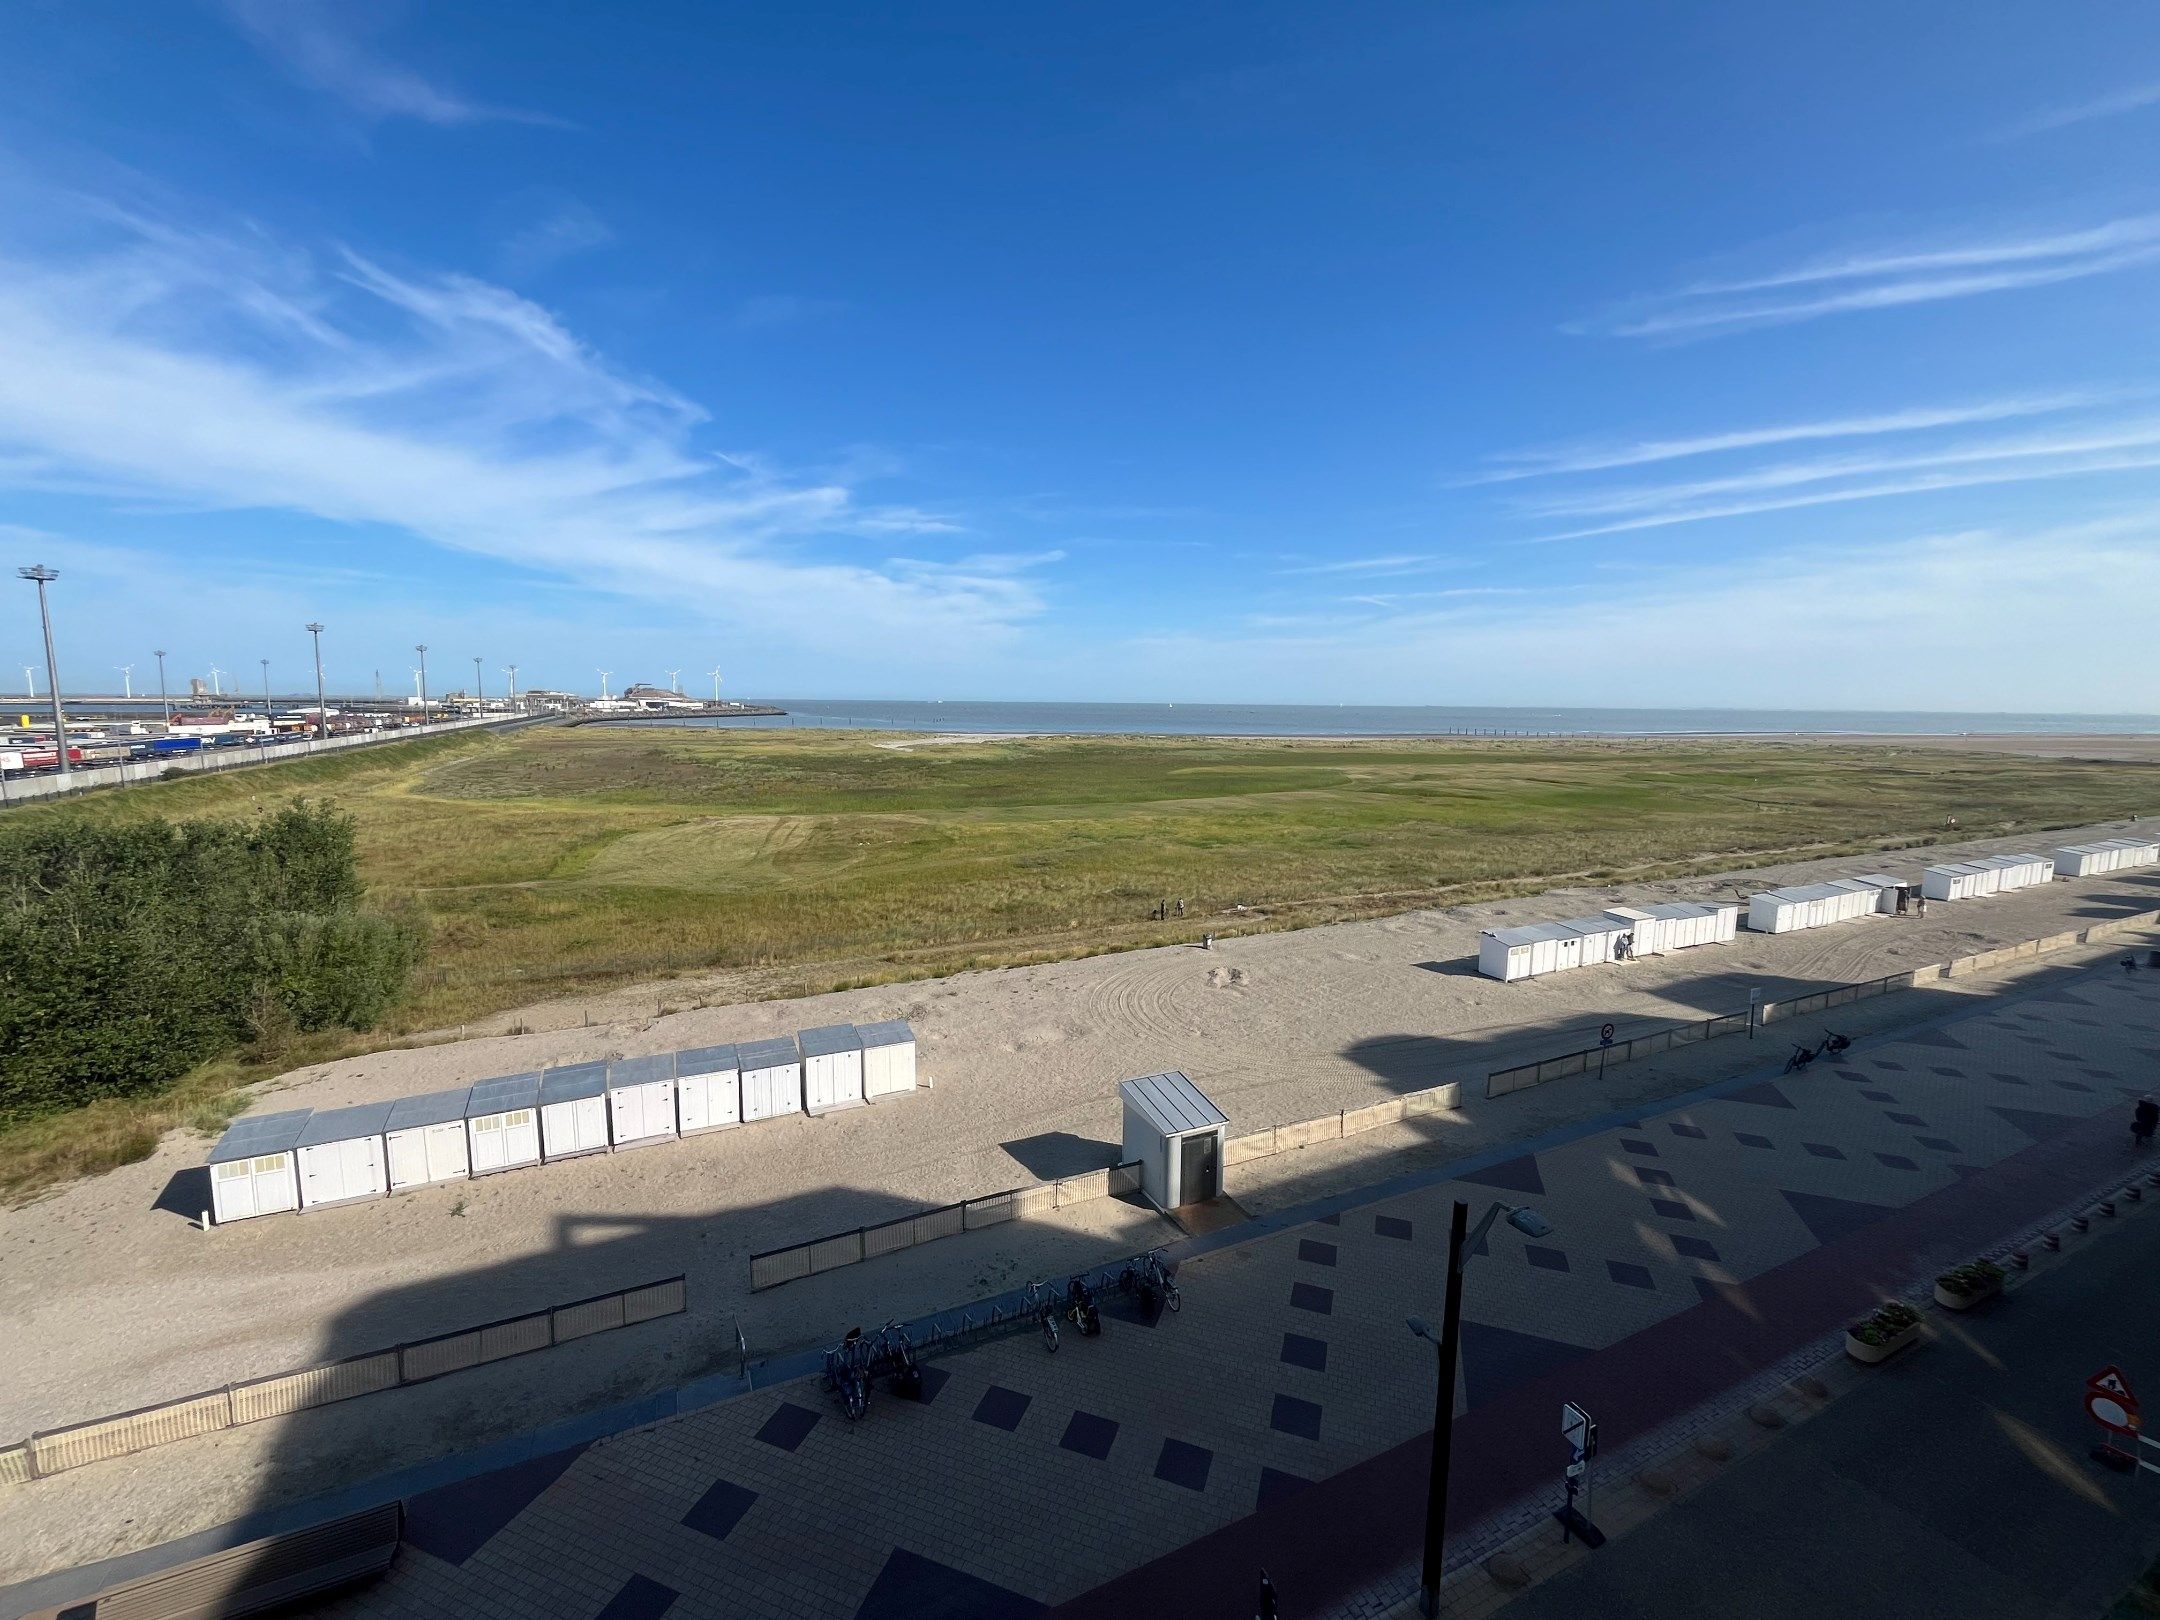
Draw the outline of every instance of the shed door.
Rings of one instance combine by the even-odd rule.
[[[580,1100],[575,1106],[576,1130],[576,1143],[579,1148],[595,1148],[608,1146],[606,1107],[604,1097],[594,1097]]]
[[[504,1119],[502,1115],[477,1116],[470,1122],[472,1129],[472,1167],[475,1173],[482,1173],[503,1168],[506,1162]]]
[[[462,1123],[453,1121],[428,1127],[424,1133],[426,1178],[431,1182],[462,1178],[470,1174],[465,1135]]]
[[[1220,1191],[1220,1165],[1219,1140],[1216,1133],[1208,1131],[1179,1138],[1178,1150],[1180,1160],[1179,1195],[1181,1204],[1204,1202],[1217,1197]]]
[[[710,1076],[681,1077],[677,1084],[679,1127],[685,1133],[705,1128],[709,1121]]]
[[[297,1197],[291,1158],[287,1153],[257,1156],[251,1162],[253,1213],[264,1214],[291,1210],[296,1207]]]
[[[388,1135],[389,1166],[391,1185],[400,1188],[422,1184],[432,1179],[428,1170],[428,1132],[421,1130],[401,1130]]]
[[[645,1092],[643,1088],[633,1087],[607,1093],[607,1105],[612,1118],[614,1138],[619,1142],[637,1140],[648,1134],[645,1123]]]

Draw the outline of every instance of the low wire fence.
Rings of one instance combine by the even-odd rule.
[[[1854,984],[1848,984],[1760,1005],[1757,1016],[1760,1024],[1822,1012],[1835,1007],[1945,979],[1957,978],[2160,924],[2160,910],[2136,913],[2089,927],[2022,942]],[[1485,1094],[1488,1100],[1602,1067],[1628,1062],[1708,1039],[1747,1032],[1750,1014],[1743,1011],[1675,1025],[1605,1046],[1593,1046],[1488,1074]]]
[[[38,1433],[0,1451],[0,1483],[21,1483],[165,1444],[407,1385],[685,1311],[686,1277],[676,1276],[333,1362],[241,1382],[129,1412]]]

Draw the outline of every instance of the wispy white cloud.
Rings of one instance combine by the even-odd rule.
[[[1302,564],[1274,569],[1275,574],[1286,576],[1357,575],[1371,577],[1386,577],[1427,573],[1444,568],[1468,566],[1461,558],[1420,553],[1398,554],[1342,559],[1322,563]]]
[[[612,244],[616,234],[591,208],[574,198],[557,198],[542,215],[511,233],[501,248],[501,265],[510,277],[530,276],[549,270],[564,260]]]
[[[2124,89],[2083,102],[2052,108],[2018,121],[2002,132],[2002,139],[2018,139],[2082,123],[2136,112],[2160,103],[2160,83],[2150,83]]]
[[[498,121],[566,128],[565,121],[546,114],[472,100],[375,50],[361,35],[371,16],[365,8],[340,4],[333,0],[223,0],[224,8],[245,35],[298,81],[330,94],[369,121],[408,118],[444,127]]]
[[[1622,306],[1574,329],[1627,337],[1670,337],[1702,335],[1811,320],[1831,315],[1936,302],[2091,278],[2160,260],[2160,213],[2112,220],[2094,227],[1951,245],[1880,250],[1821,258],[1753,276],[1702,281]]]

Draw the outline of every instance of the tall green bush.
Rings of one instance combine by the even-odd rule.
[[[209,1058],[286,1030],[370,1027],[399,998],[422,952],[422,931],[409,920],[363,907],[352,820],[329,806],[300,801],[259,820],[146,821],[110,826],[60,816],[0,823],[0,1120],[160,1087]]]

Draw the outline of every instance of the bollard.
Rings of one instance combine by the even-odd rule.
[[[2133,1183],[2122,1190],[2121,1196],[2131,1202],[2142,1202],[2143,1188]]]
[[[2058,1232],[2051,1231],[2043,1235],[2042,1243],[2047,1251],[2052,1253],[2061,1251],[2061,1238]]]
[[[2021,1250],[2012,1253],[2009,1257],[2013,1268],[2021,1271],[2029,1269],[2030,1263],[2030,1256],[2028,1252]]]
[[[2113,1218],[2117,1212],[2117,1207],[2114,1200],[2102,1200],[2097,1207],[2098,1212],[2102,1217]]]
[[[2081,1234],[2090,1231],[2090,1217],[2087,1213],[2073,1216],[2070,1223],[2074,1231]]]

